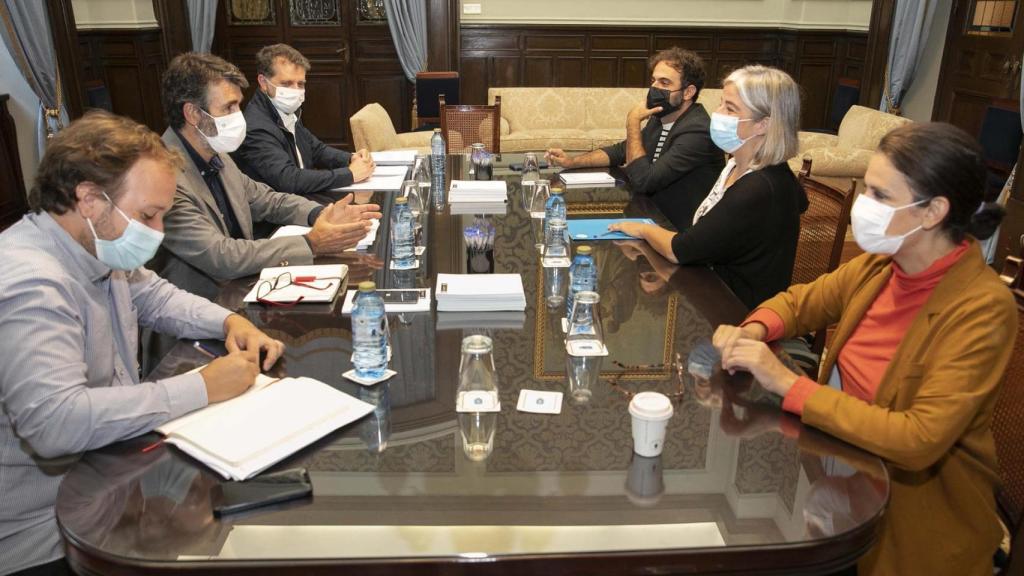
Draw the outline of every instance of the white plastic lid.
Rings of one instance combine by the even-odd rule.
[[[629,405],[629,412],[633,416],[649,420],[666,420],[672,417],[674,412],[672,404],[669,398],[663,394],[656,392],[642,392],[635,395]]]

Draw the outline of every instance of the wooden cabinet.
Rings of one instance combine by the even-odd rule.
[[[9,95],[0,93],[0,230],[4,229],[19,219],[28,209],[25,189],[18,150],[17,136],[14,121],[8,110]]]

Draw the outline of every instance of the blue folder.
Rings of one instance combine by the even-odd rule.
[[[568,221],[568,232],[571,240],[624,240],[633,239],[633,237],[621,232],[608,230],[608,225],[618,222],[633,222],[654,224],[653,220],[649,218],[622,218],[618,219],[573,219]]]

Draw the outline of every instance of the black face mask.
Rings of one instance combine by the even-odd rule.
[[[655,114],[656,117],[660,118],[675,112],[682,106],[682,102],[673,106],[671,102],[671,95],[675,92],[681,91],[682,89],[673,91],[654,87],[650,87],[648,92],[646,104],[648,109],[658,107],[662,107],[661,111]]]

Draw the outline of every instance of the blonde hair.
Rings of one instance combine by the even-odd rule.
[[[752,111],[754,122],[769,118],[767,131],[759,149],[755,152],[751,164],[751,170],[782,163],[795,156],[799,149],[798,135],[801,101],[799,87],[787,73],[778,69],[761,65],[750,65],[734,70],[726,79],[722,85],[734,84],[741,100]]]

